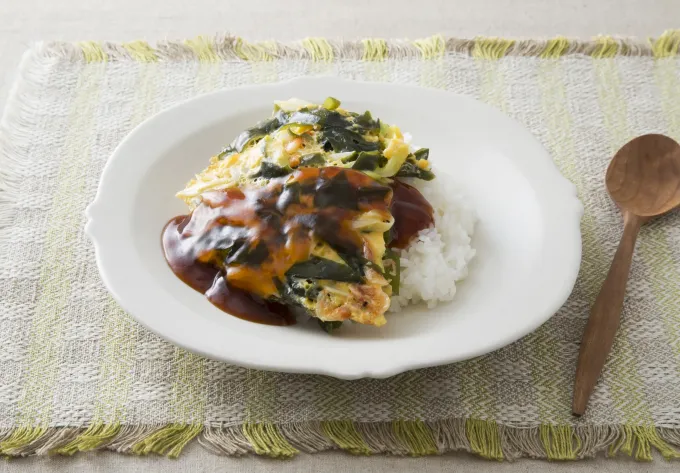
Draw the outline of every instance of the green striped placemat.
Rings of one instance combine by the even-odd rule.
[[[680,32],[670,32],[648,41],[601,37],[585,42],[563,39],[517,41],[491,38],[464,40],[433,37],[417,41],[366,40],[346,43],[311,38],[294,44],[249,43],[235,36],[160,43],[52,43],[35,45],[25,56],[2,122],[0,169],[0,453],[11,456],[75,452],[100,448],[138,454],[153,452],[176,457],[193,438],[215,453],[284,456],[338,447],[359,455],[380,452],[417,455],[464,449],[495,460],[527,456],[552,459],[577,459],[605,451],[649,459],[654,448],[669,458],[679,457],[680,427],[680,215],[672,214],[642,228],[619,334],[586,416],[576,420],[570,413],[572,382],[580,339],[588,311],[604,277],[621,233],[620,217],[601,184],[606,166],[614,151],[634,135],[659,131],[680,140]],[[410,372],[384,380],[344,381],[321,376],[260,372],[212,361],[176,348],[139,326],[116,306],[99,280],[92,247],[83,232],[84,208],[93,199],[104,163],[120,140],[145,118],[177,102],[212,90],[327,73],[351,79],[415,84],[471,95],[496,107],[525,124],[551,152],[562,173],[576,184],[586,209],[582,224],[584,247],[582,271],[571,298],[549,322],[519,342],[488,355],[462,363]]]

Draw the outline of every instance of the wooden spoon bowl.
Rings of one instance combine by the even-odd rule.
[[[609,194],[621,209],[639,216],[656,216],[668,212],[680,204],[680,144],[665,135],[650,134],[638,137],[630,141],[619,150],[609,165],[606,175],[606,186]]]
[[[581,345],[575,379],[572,411],[576,415],[582,415],[610,350],[618,327],[635,244],[641,225],[653,217],[666,213],[680,205],[680,145],[669,137],[657,134],[650,134],[635,138],[622,147],[613,158],[606,173],[606,184],[608,193],[623,212],[624,231],[607,276],[591,310]]]

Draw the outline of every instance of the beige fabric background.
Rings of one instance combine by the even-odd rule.
[[[321,3],[308,0],[106,0],[100,1],[66,0],[0,0],[0,110],[3,106],[21,54],[31,41],[43,39],[81,40],[86,39],[117,40],[181,38],[227,31],[255,40],[260,39],[292,40],[307,36],[358,38],[364,36],[414,38],[440,33],[461,37],[480,35],[535,37],[562,35],[585,38],[600,33],[634,36],[657,35],[665,29],[680,27],[680,2],[676,0],[475,0],[360,0],[326,1],[323,7],[311,8]],[[627,459],[609,461],[602,459],[565,464],[555,464],[526,460],[511,464],[496,464],[459,454],[415,459],[384,457],[352,457],[342,453],[307,454],[285,462],[255,457],[237,459],[218,457],[207,453],[194,443],[177,462],[153,457],[145,458],[129,457],[103,452],[72,458],[34,458],[0,463],[0,473],[12,471],[85,472],[204,472],[231,471],[245,473],[277,470],[283,472],[360,471],[367,473],[419,471],[423,473],[450,471],[547,472],[567,471],[636,472],[679,471],[680,463],[670,464],[660,460],[653,464],[638,464]]]

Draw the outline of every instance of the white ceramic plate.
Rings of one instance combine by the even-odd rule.
[[[320,373],[342,378],[386,377],[411,369],[454,362],[487,353],[519,339],[550,318],[566,300],[575,282],[581,258],[580,219],[583,211],[572,184],[560,175],[547,152],[525,128],[495,109],[469,98],[441,91],[396,85],[345,81],[333,78],[305,78],[283,83],[226,90],[202,96],[159,113],[136,128],[117,148],[104,170],[95,201],[89,206],[87,230],[95,245],[98,266],[105,284],[119,304],[141,323],[176,344],[209,357],[248,367],[291,372]],[[456,300],[431,310],[416,305],[401,313],[388,315],[388,324],[380,329],[351,324],[332,337],[318,329],[317,323],[280,327],[255,324],[221,312],[175,276],[164,261],[160,241],[161,229],[171,217],[187,213],[184,204],[173,195],[241,130],[270,115],[273,101],[296,97],[318,102],[330,95],[340,98],[347,109],[358,111],[370,110],[375,115],[412,133],[414,142],[428,147],[439,178],[453,181],[464,191],[479,217],[473,242],[477,252],[467,279],[459,285]]]

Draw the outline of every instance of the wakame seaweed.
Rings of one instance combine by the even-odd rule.
[[[304,155],[300,158],[300,162],[299,167],[323,167],[326,162],[323,156],[319,153],[312,153],[310,154]]]
[[[287,115],[279,111],[275,116],[259,123],[253,127],[245,130],[239,134],[233,144],[233,148],[240,153],[252,142],[261,138],[271,133],[283,125]]]
[[[262,264],[269,256],[269,250],[264,242],[258,242],[254,247],[243,245],[226,259],[226,264],[245,264],[253,266]]]
[[[259,170],[252,177],[272,178],[281,177],[289,174],[293,171],[289,166],[282,167],[267,161],[262,161]]]
[[[318,322],[321,328],[325,331],[330,334],[332,331],[337,330],[341,326],[343,322],[341,321],[328,321],[318,320]]]
[[[352,169],[363,171],[373,171],[380,167],[384,166],[387,162],[387,158],[386,158],[378,151],[374,151],[372,152],[360,152],[356,160],[352,166]]]
[[[378,151],[380,148],[379,142],[373,142],[369,141],[360,134],[349,129],[341,128],[330,128],[321,130],[321,142],[325,150],[328,146],[333,152],[362,151]]]
[[[310,279],[324,279],[345,282],[362,282],[363,279],[360,273],[356,271],[351,267],[347,265],[323,258],[317,257],[313,257],[310,259],[293,265],[285,275]]]
[[[396,177],[413,177],[421,179],[427,181],[433,180],[436,176],[431,171],[419,168],[417,165],[409,161],[405,161],[399,170],[396,174]]]
[[[416,161],[420,159],[423,159],[428,160],[429,158],[429,149],[427,148],[421,148],[414,152],[414,156]]]

